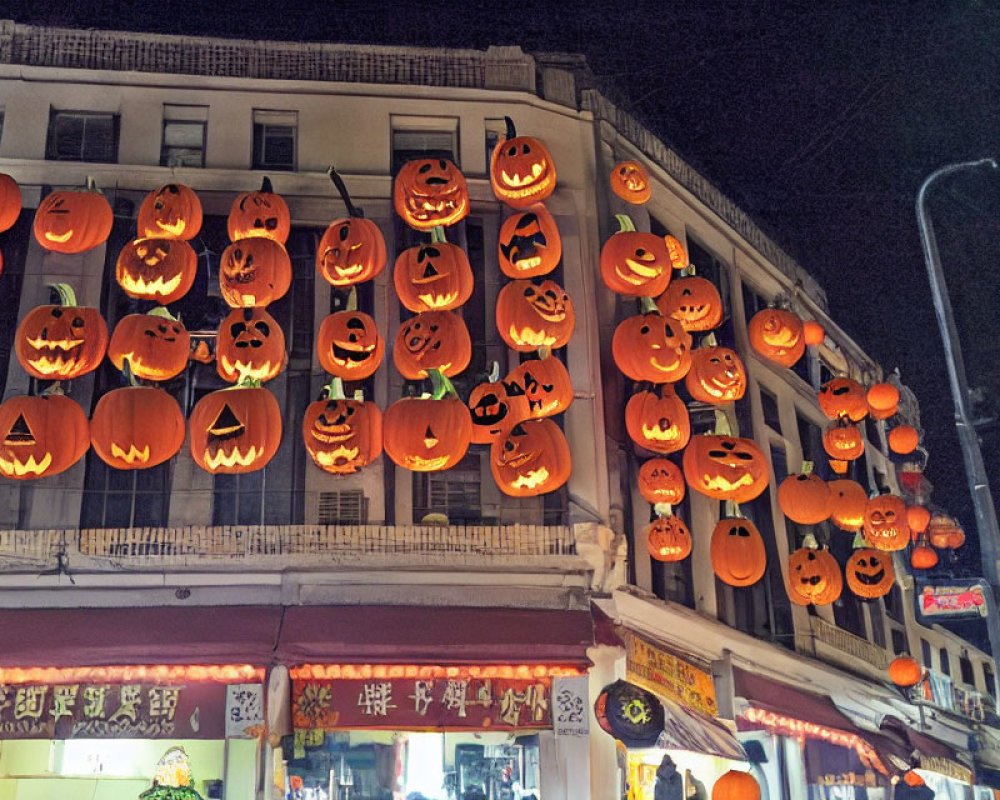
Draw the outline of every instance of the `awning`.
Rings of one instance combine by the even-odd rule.
[[[656,746],[668,750],[675,749],[707,754],[740,761],[747,761],[747,756],[739,742],[729,730],[712,718],[693,709],[688,708],[670,699],[660,696],[660,700],[665,710],[664,730],[658,738]]]
[[[882,730],[888,735],[905,742],[911,751],[911,763],[921,769],[938,773],[971,785],[974,779],[974,774],[970,767],[960,761],[960,754],[952,747],[915,730],[907,723],[897,717],[887,715],[882,723]]]

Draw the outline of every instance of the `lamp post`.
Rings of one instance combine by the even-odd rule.
[[[916,201],[916,213],[932,294],[935,313],[943,345],[950,386],[955,408],[955,421],[968,483],[974,506],[982,566],[990,588],[986,593],[987,609],[987,627],[993,659],[1000,659],[1000,621],[997,614],[996,592],[1000,586],[1000,572],[997,561],[1000,544],[1000,530],[990,490],[977,432],[972,424],[969,406],[969,390],[955,321],[933,228],[926,209],[926,197],[931,185],[939,179],[961,171],[987,166],[996,169],[999,165],[992,157],[946,165],[931,173],[920,186]]]

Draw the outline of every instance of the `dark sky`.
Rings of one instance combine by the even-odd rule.
[[[953,422],[953,411],[914,214],[915,197],[923,178],[944,164],[996,154],[1000,114],[1000,11],[995,3],[970,0],[839,2],[756,0],[665,0],[609,3],[425,2],[394,3],[358,2],[209,3],[40,0],[2,13],[21,22],[239,37],[456,47],[520,44],[525,50],[579,52],[627,107],[741,205],[825,286],[835,320],[889,370],[899,366],[904,381],[916,391],[923,410],[924,442],[932,454],[926,473],[937,488],[932,499],[973,525]],[[1000,380],[997,323],[1000,174],[964,174],[936,187],[931,208],[963,336],[971,384],[985,386],[983,416],[996,414]],[[1000,437],[987,430],[987,451],[1000,453]],[[954,565],[975,571],[974,563]]]

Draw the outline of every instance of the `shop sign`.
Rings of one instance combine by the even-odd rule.
[[[589,735],[590,708],[589,703],[589,680],[587,676],[553,677],[552,690],[552,719],[555,736],[568,736],[585,737]]]
[[[226,684],[205,682],[180,684],[143,683],[105,684],[76,683],[70,684],[30,684],[0,685],[0,739],[142,738],[149,739],[169,738],[222,739],[225,735],[224,719],[226,696]]]
[[[945,776],[972,785],[974,776],[972,770],[959,763],[947,758],[939,756],[927,756],[921,755],[919,769],[937,773]]]
[[[713,680],[711,674],[656,646],[626,629],[622,634],[626,647],[627,669],[627,679],[647,689],[684,705],[714,717],[718,712]]]
[[[507,729],[552,727],[551,706],[551,678],[511,679],[470,677],[461,679],[436,678],[432,679],[391,678],[308,680],[293,680],[292,695],[293,723],[296,729],[403,728],[486,728]]]
[[[255,738],[264,731],[263,700],[263,684],[232,684],[226,686],[226,738]]]
[[[983,617],[987,616],[987,606],[982,585],[977,582],[958,585],[952,584],[924,584],[916,595],[917,610],[920,617],[938,619],[945,617],[957,617],[977,615]]]

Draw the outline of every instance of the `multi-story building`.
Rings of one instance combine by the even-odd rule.
[[[453,51],[221,40],[37,27],[0,22],[0,169],[18,181],[25,205],[17,223],[1,237],[0,377],[4,399],[44,390],[12,357],[16,327],[32,308],[49,302],[51,283],[70,283],[81,305],[97,307],[109,325],[152,306],[123,293],[113,277],[119,251],[137,235],[136,212],[148,192],[171,182],[195,189],[205,212],[193,288],[170,307],[200,344],[210,345],[226,312],[217,278],[231,202],[268,179],[290,207],[291,290],[267,308],[285,333],[287,368],[266,385],[282,408],[283,434],[277,454],[263,470],[213,475],[196,465],[188,449],[150,470],[111,469],[92,451],[61,475],[0,483],[0,798],[133,797],[148,787],[163,751],[183,744],[198,790],[207,797],[325,796],[363,800],[419,793],[432,798],[577,798],[650,797],[657,767],[668,784],[667,754],[691,797],[731,769],[753,772],[768,798],[842,797],[904,797],[894,780],[912,767],[943,797],[971,797],[973,781],[992,786],[1000,766],[994,661],[966,640],[917,618],[913,578],[899,555],[892,592],[867,602],[847,592],[829,606],[794,606],[785,591],[787,560],[806,532],[782,515],[773,489],[804,460],[824,465],[816,390],[834,374],[874,384],[882,371],[829,317],[822,289],[727,198],[652,133],[597,91],[581,58],[504,48]],[[519,363],[498,334],[493,312],[501,285],[496,243],[507,210],[490,190],[489,155],[505,134],[504,116],[546,143],[558,168],[558,186],[546,202],[562,236],[562,261],[553,276],[576,303],[576,332],[560,354],[573,381],[573,403],[559,418],[574,464],[566,485],[540,497],[510,498],[492,480],[487,446],[474,445],[453,469],[410,472],[383,456],[355,474],[335,477],[314,466],[301,443],[303,411],[328,381],[314,349],[319,326],[347,297],[316,275],[316,245],[331,221],[348,213],[327,175],[331,163],[387,241],[390,267],[358,288],[356,301],[392,343],[404,317],[390,280],[393,257],[421,239],[392,210],[393,178],[404,162],[425,155],[451,159],[466,175],[472,212],[447,232],[468,253],[476,287],[461,312],[473,342],[472,363],[454,382],[463,400],[496,361],[503,370]],[[622,413],[632,387],[615,366],[610,345],[616,325],[635,308],[601,284],[600,249],[627,211],[638,229],[679,238],[696,268],[719,288],[726,315],[715,337],[741,354],[749,375],[746,396],[720,410],[731,431],[756,440],[767,460],[772,488],[741,508],[764,536],[768,566],[760,582],[735,589],[713,573],[709,541],[721,504],[691,491],[675,511],[694,533],[691,557],[671,564],[649,558],[644,535],[652,511],[636,490],[642,454],[625,433]],[[51,191],[85,185],[89,176],[103,190],[115,214],[108,242],[74,255],[48,252],[31,236],[35,208]],[[747,344],[747,320],[778,297],[825,328],[825,339],[788,370],[758,357]],[[601,730],[592,708],[618,678],[644,685],[667,709],[653,742],[617,742]],[[869,420],[854,477],[869,489],[902,489],[885,444],[885,423]],[[201,397],[225,386],[213,364],[194,358],[181,376],[163,385],[188,413]],[[608,174],[625,158],[644,164],[654,184],[648,204],[628,207],[609,190]],[[390,360],[356,387],[383,409],[419,385],[402,379]],[[87,412],[123,379],[108,363],[62,387]],[[901,693],[885,675],[890,659],[907,651],[927,669],[919,701]],[[844,564],[852,538],[823,524],[813,530]],[[719,415],[692,405],[694,432],[712,430]],[[169,750],[160,772],[185,772],[177,751]]]

